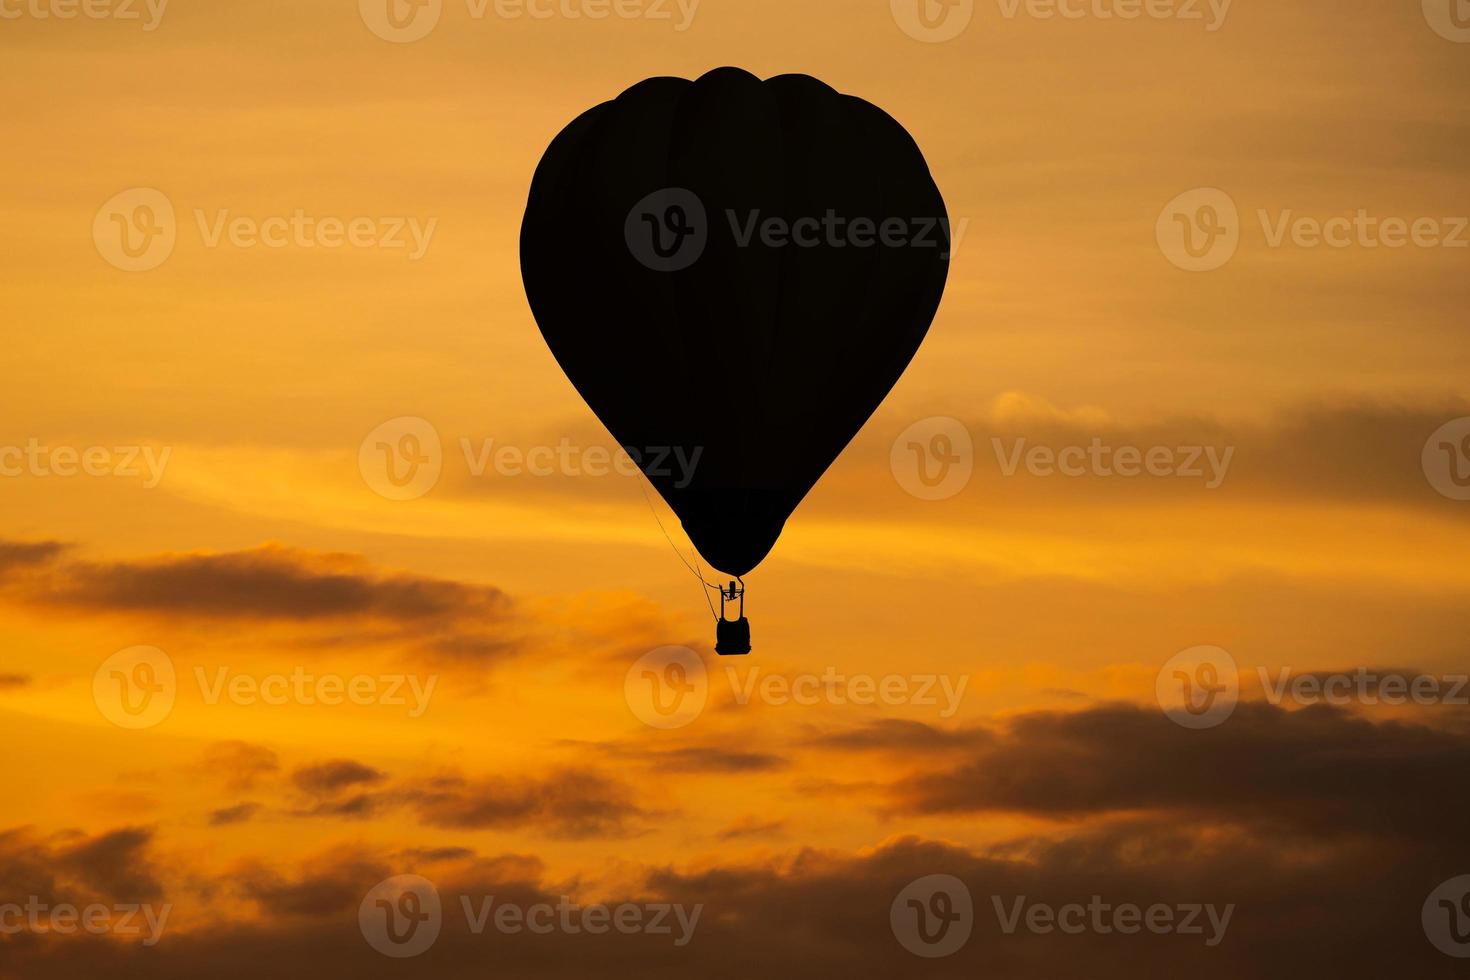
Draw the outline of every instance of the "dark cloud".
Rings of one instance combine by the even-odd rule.
[[[432,826],[459,829],[533,827],[549,835],[562,838],[621,837],[633,833],[632,822],[645,814],[629,786],[595,772],[567,768],[544,777],[490,778],[472,781],[457,777],[440,777],[413,784],[397,795],[414,807],[420,819]]]
[[[379,881],[389,873],[382,863],[359,854],[344,853],[315,860],[312,865],[293,879],[260,866],[246,866],[236,871],[232,879],[240,895],[260,907],[262,912],[273,918],[308,917],[323,917],[350,912],[354,914],[366,891],[363,883]]]
[[[236,740],[213,743],[206,749],[197,763],[193,765],[192,771],[200,775],[223,779],[228,790],[235,792],[247,791],[255,786],[260,779],[280,772],[280,761],[276,752],[266,747]]]
[[[27,686],[32,682],[32,678],[28,675],[16,674],[0,674],[0,689],[15,688]]]
[[[747,818],[730,825],[721,831],[718,838],[724,841],[771,838],[783,834],[787,824],[783,821],[764,821],[754,818]]]
[[[876,720],[857,728],[841,731],[815,733],[808,740],[808,744],[824,748],[853,751],[877,750],[902,753],[950,751],[981,747],[992,743],[996,736],[984,728],[946,729],[914,720],[889,718]]]
[[[995,738],[969,752],[962,759],[901,782],[894,789],[899,809],[909,813],[946,814],[1011,811],[1064,819],[1111,813],[1163,810],[1214,822],[1236,821],[1276,830],[1319,835],[1359,834],[1444,838],[1463,837],[1462,815],[1470,801],[1470,789],[1452,774],[1470,769],[1470,736],[1400,721],[1377,721],[1322,704],[1290,711],[1261,702],[1242,702],[1222,726],[1198,731],[1181,729],[1155,708],[1116,705],[1069,713],[1041,712],[1015,718]]]
[[[247,822],[260,810],[260,805],[253,803],[243,803],[236,806],[214,810],[209,815],[209,825],[215,827],[232,825]]]
[[[97,608],[242,619],[308,620],[353,617],[380,617],[392,620],[432,620],[469,614],[502,618],[509,610],[510,600],[497,589],[423,577],[377,573],[357,556],[321,555],[273,545],[248,551],[219,554],[167,556],[141,562],[74,563],[50,600],[62,604]]]
[[[1142,976],[1186,976],[1222,980],[1248,976],[1276,980],[1312,975],[1357,980],[1396,976],[1435,980],[1463,975],[1461,963],[1439,953],[1424,939],[1419,908],[1435,885],[1463,869],[1466,847],[1432,853],[1402,840],[1386,851],[1345,845],[1306,852],[1268,836],[1211,834],[1172,821],[1130,820],[1058,839],[1024,837],[992,849],[970,849],[909,836],[859,854],[807,850],[767,863],[702,865],[699,870],[652,869],[601,900],[675,903],[702,911],[688,945],[677,947],[671,935],[601,933],[471,931],[464,910],[492,897],[501,905],[587,901],[544,879],[538,862],[522,857],[472,858],[428,868],[390,864],[360,851],[340,851],[288,873],[256,867],[236,868],[230,890],[259,909],[258,921],[228,915],[215,925],[170,933],[152,950],[114,941],[12,942],[5,948],[17,976],[67,980],[104,976],[146,976],[153,980],[185,980],[204,975],[237,980],[268,974],[287,980],[343,975],[379,980],[401,976],[406,965],[371,950],[358,927],[358,908],[368,889],[392,874],[428,872],[443,907],[442,931],[431,949],[412,962],[414,972],[444,980],[483,978],[488,961],[500,975],[575,978],[591,974],[669,979],[690,976],[791,978],[885,976],[1046,978],[1050,980],[1121,980]],[[1195,935],[1005,931],[995,904],[1108,904],[1233,906],[1228,926],[1216,947]],[[900,892],[915,879],[936,874],[954,876],[974,902],[973,932],[967,944],[945,959],[921,960],[900,946],[890,926],[890,910]]]
[[[0,540],[0,576],[11,569],[48,564],[68,549],[68,545],[57,541],[23,542]]]
[[[272,545],[242,551],[211,554],[173,554],[127,561],[53,561],[62,545],[0,545],[0,575],[7,554],[29,566],[26,575],[18,571],[7,579],[7,598],[27,605],[177,621],[196,619],[267,625],[285,623],[298,628],[290,643],[310,650],[384,643],[417,650],[437,659],[477,662],[510,656],[524,647],[524,632],[533,625],[524,621],[510,597],[494,587],[382,570],[358,555],[320,553]]]
[[[292,781],[298,788],[315,795],[331,795],[350,787],[384,782],[386,774],[376,769],[352,760],[332,760],[296,769],[292,774]]]
[[[667,747],[654,746],[642,741],[605,742],[593,743],[567,741],[564,745],[595,751],[608,758],[669,772],[686,773],[751,773],[781,770],[790,766],[790,759],[772,752],[736,748],[710,742],[690,743]]]
[[[0,833],[0,902],[24,901],[32,894],[52,903],[140,902],[156,900],[164,891],[149,854],[155,832],[151,828],[127,827],[92,836],[74,830],[43,836],[32,828],[15,828]]]

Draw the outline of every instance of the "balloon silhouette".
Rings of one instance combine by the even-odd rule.
[[[798,73],[763,80],[736,68],[719,68],[695,80],[651,78],[578,116],[552,141],[534,175],[521,233],[521,267],[528,299],[544,338],[573,385],[674,511],[700,554],[719,571],[742,577],[766,557],[795,508],[879,405],[914,356],[935,314],[946,281],[950,241],[945,205],[918,147],[903,127],[877,107]]]

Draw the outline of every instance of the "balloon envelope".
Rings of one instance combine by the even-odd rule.
[[[728,574],[743,575],[765,558],[794,509],[871,415],[908,365],[927,331],[944,290],[950,247],[947,213],[921,152],[908,133],[881,109],[802,74],[765,79],[724,67],[696,79],[651,78],[578,116],[550,144],[533,178],[521,234],[521,264],[528,299],[544,338],[575,388],[621,445],[628,448],[708,563]]]

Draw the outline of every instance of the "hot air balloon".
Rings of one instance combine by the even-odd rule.
[[[947,211],[921,152],[905,129],[881,109],[803,74],[781,75],[765,80],[728,66],[694,79],[652,77],[578,116],[551,142],[534,174],[521,232],[521,269],[530,307],[548,346],[576,389],[674,512],[701,557],[734,580],[721,593],[718,653],[749,653],[743,578],[769,553],[796,507],[872,414],[909,364],[935,315],[946,282],[950,245]],[[667,465],[670,459],[698,460],[689,472]],[[723,607],[736,600],[740,618],[728,621]]]

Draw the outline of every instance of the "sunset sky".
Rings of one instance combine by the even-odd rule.
[[[160,941],[0,928],[0,980],[87,977],[883,976],[1030,977],[1463,976],[1463,961],[1436,948],[1425,900],[1470,867],[1464,828],[1470,760],[1470,656],[1470,331],[1470,9],[1462,0],[1165,2],[1065,1],[1061,7],[996,0],[926,8],[930,17],[971,17],[954,38],[925,37],[914,0],[626,0],[601,20],[594,1],[119,0],[66,19],[67,0],[0,0],[5,271],[0,280],[0,715],[8,749],[0,801],[0,927],[7,902],[170,906]],[[547,351],[521,288],[517,241],[531,175],[548,143],[576,115],[650,75],[696,76],[724,64],[767,76],[801,71],[883,107],[915,136],[962,237],[930,335],[900,383],[795,514],[748,586],[755,654],[717,659],[702,591],[661,534],[640,477],[500,472],[493,451],[569,447],[583,464],[614,445]],[[687,946],[658,935],[470,934],[459,898],[680,904],[704,908]],[[1235,906],[1221,943],[1186,935],[1004,933],[991,901],[1085,902],[1097,894],[1114,903]],[[446,905],[442,937],[415,959],[383,957],[362,934],[358,908],[374,885],[398,874],[431,879]],[[957,877],[974,899],[974,937],[949,957],[916,957],[889,918],[900,891],[931,874]],[[1239,704],[1215,726],[1186,728],[1163,696],[1176,655],[1202,646],[1225,650],[1238,668]],[[667,646],[690,648],[704,707],[681,728],[645,724],[640,657]],[[1198,463],[1199,475],[1069,475],[1013,461],[1094,443]],[[433,487],[403,500],[373,467],[378,440],[436,435]],[[370,704],[263,703],[237,692],[296,675],[375,684]],[[924,500],[907,443],[966,433],[953,494]],[[119,678],[153,683],[162,662],[175,670],[163,716],[141,728],[111,694]],[[1345,675],[1375,678],[1336,704],[1272,695],[1274,678]],[[1211,205],[1235,248],[1194,257],[1170,229],[1202,234]],[[1375,696],[1385,677],[1440,681],[1440,695],[1395,705]],[[700,390],[688,377],[666,379],[671,410]],[[171,252],[124,249],[146,226]],[[854,682],[899,693],[853,704]],[[687,553],[677,519],[659,501],[657,516]]]

